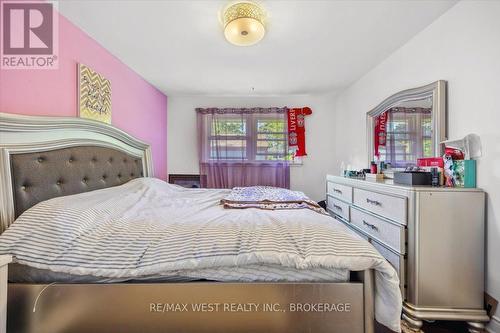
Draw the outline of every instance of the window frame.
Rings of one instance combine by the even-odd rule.
[[[215,121],[221,122],[226,120],[225,117],[217,120],[213,117],[206,123],[210,130],[206,132],[211,134],[206,139],[206,150],[208,154],[206,158],[210,162],[231,163],[280,163],[287,162],[291,165],[302,165],[302,159],[298,157],[286,159],[286,156],[290,154],[288,146],[288,132],[286,116],[283,117],[284,132],[259,132],[258,127],[259,121],[264,119],[277,120],[281,120],[274,114],[253,114],[250,116],[241,116],[237,114],[233,115],[227,115],[227,120],[236,119],[245,123],[245,135],[235,135],[223,136],[227,140],[240,140],[245,141],[245,155],[241,158],[212,158],[212,142],[217,141],[220,136],[212,133],[212,127]],[[258,141],[262,142],[277,141],[283,142],[285,146],[285,154],[283,159],[271,160],[262,159],[262,160],[257,159],[257,156],[279,156],[279,153],[273,154],[258,154]],[[284,139],[268,140],[259,139],[258,134],[284,134]]]

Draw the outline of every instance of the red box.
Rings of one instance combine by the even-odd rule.
[[[443,158],[439,157],[435,157],[431,158],[418,158],[417,161],[417,166],[420,167],[433,167],[444,168],[444,163]]]

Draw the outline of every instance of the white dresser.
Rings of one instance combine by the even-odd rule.
[[[330,213],[368,241],[394,266],[398,273],[401,281],[400,287],[403,295],[403,316],[408,326],[416,330],[421,328],[423,320],[461,320],[469,322],[469,332],[481,332],[489,319],[483,307],[484,291],[484,257],[485,193],[479,189],[449,188],[439,188],[424,186],[408,186],[395,184],[391,181],[367,181],[327,175],[327,206]]]
[[[7,269],[8,265],[11,261],[11,256],[7,255],[1,255],[0,258],[0,333],[6,333],[6,322],[7,300],[7,278],[8,280]]]

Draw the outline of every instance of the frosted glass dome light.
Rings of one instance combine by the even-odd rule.
[[[236,3],[225,9],[223,17],[224,25],[224,34],[226,39],[232,44],[240,46],[249,46],[257,43],[263,38],[266,32],[264,22],[265,14],[263,8],[252,2],[245,1]]]

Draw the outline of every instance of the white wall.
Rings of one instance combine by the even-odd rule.
[[[303,166],[291,166],[291,188],[303,191],[314,200],[323,200],[325,196],[325,180],[327,172],[332,167],[333,157],[333,142],[334,106],[335,100],[333,95],[299,95],[272,97],[257,96],[253,97],[201,96],[169,96],[168,103],[168,160],[168,172],[172,174],[179,173],[199,173],[198,158],[195,107],[261,107],[284,106],[295,107],[310,106],[314,113],[306,118],[306,144],[308,156],[303,159]]]
[[[458,3],[405,45],[347,89],[338,95],[336,109],[338,122],[336,128],[334,171],[337,173],[341,160],[358,168],[366,166],[366,154],[365,113],[391,94],[401,90],[426,84],[441,79],[448,81],[448,118],[450,138],[459,138],[469,133],[478,133],[481,137],[483,148],[483,156],[478,162],[478,185],[488,193],[487,204],[487,292],[500,301],[500,101],[500,2],[490,1],[464,1]],[[491,329],[500,327],[497,322],[490,325]]]

